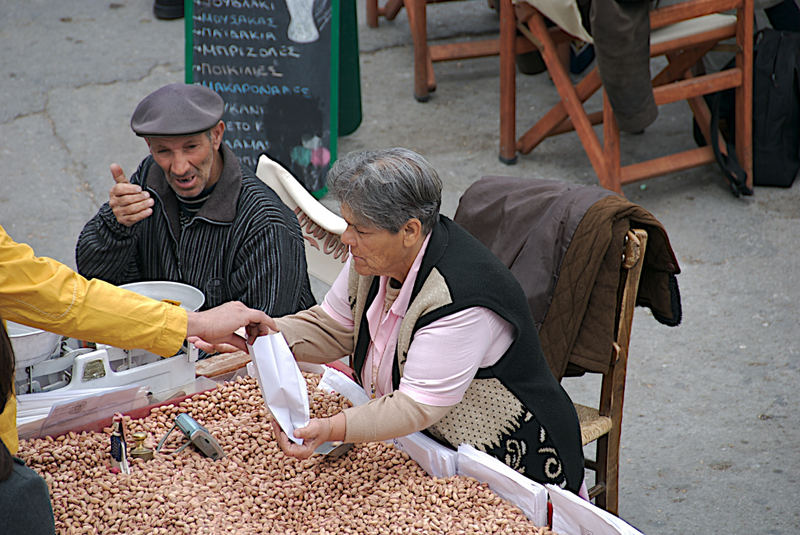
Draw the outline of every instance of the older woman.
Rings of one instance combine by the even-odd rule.
[[[337,162],[329,173],[329,187],[341,204],[341,212],[348,225],[342,237],[352,255],[320,306],[275,320],[298,360],[322,363],[353,355],[355,376],[373,400],[325,419],[315,419],[294,434],[305,440],[303,445],[294,444],[275,426],[281,448],[289,455],[307,458],[320,443],[329,440],[356,442],[384,440],[422,430],[452,448],[467,442],[539,482],[553,483],[577,492],[583,482],[583,459],[578,419],[570,399],[547,368],[524,294],[511,273],[491,252],[451,220],[439,214],[442,182],[426,160],[410,150],[397,148],[349,155]]]

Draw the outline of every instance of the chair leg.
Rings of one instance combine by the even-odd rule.
[[[592,468],[595,472],[595,479],[594,486],[599,489],[596,496],[594,498],[594,502],[596,506],[606,510],[606,499],[607,495],[605,462],[607,449],[607,444],[606,437],[604,436],[598,439],[596,443],[596,453],[595,462]]]
[[[366,21],[368,26],[374,28],[378,27],[378,0],[366,0]]]
[[[379,23],[379,16],[383,16],[388,20],[393,20],[403,6],[403,0],[389,0],[383,8],[379,7],[378,0],[366,0],[366,21],[368,26],[374,28],[378,27]]]
[[[655,87],[669,83],[682,78],[686,72],[691,70],[709,51],[713,49],[715,43],[707,43],[702,46],[700,46],[674,53],[667,53],[668,64],[652,79],[652,85]]]
[[[743,75],[742,84],[735,89],[735,106],[737,111],[735,121],[737,155],[741,165],[747,174],[746,183],[748,188],[753,189],[753,161],[752,138],[752,98],[753,76],[752,70],[753,60],[753,16],[746,16],[746,12],[752,14],[753,0],[744,0],[744,5],[737,10],[737,23],[738,47],[740,51],[736,56],[736,66],[742,70]]]
[[[515,63],[516,49],[515,45],[516,39],[515,17],[511,0],[500,0],[499,8],[500,24],[500,142],[499,160],[506,164],[513,164],[517,162],[516,147],[516,67]]]
[[[426,0],[404,0],[412,36],[414,51],[414,98],[420,102],[427,102],[430,97],[429,93],[435,86],[432,69],[432,63],[427,41]]]
[[[546,113],[538,122],[519,138],[517,145],[519,152],[526,154],[532,150],[547,137],[561,133],[575,130],[563,102],[559,103]],[[581,105],[597,91],[602,85],[596,66],[592,71],[581,80],[574,88]],[[595,124],[602,121],[602,117],[598,120],[590,116],[590,123]]]
[[[602,148],[573,85],[560,60],[557,49],[546,28],[543,16],[537,11],[531,18],[528,23],[530,30],[542,43],[543,47],[541,51],[551,77],[580,139],[586,153],[593,167],[601,182],[609,182],[608,173],[604,159]]]
[[[607,189],[614,191],[622,195],[621,184],[620,137],[619,129],[615,119],[609,98],[604,89],[603,94],[603,124],[604,152],[606,165],[602,176],[598,171],[598,178],[601,185]]]
[[[392,20],[396,17],[400,10],[404,5],[402,0],[389,0],[381,11],[381,14],[388,20]]]

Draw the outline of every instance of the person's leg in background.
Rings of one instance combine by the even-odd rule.
[[[597,64],[604,89],[608,97],[620,130],[629,133],[640,133],[657,118],[658,109],[655,103],[650,75],[650,46],[649,1],[620,3],[615,0],[592,0],[589,12],[591,34],[593,38]]]
[[[795,0],[783,0],[782,2],[764,10],[771,25],[775,30],[800,32],[800,9]]]

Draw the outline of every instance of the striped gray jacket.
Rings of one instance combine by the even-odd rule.
[[[98,278],[114,284],[151,280],[166,280],[185,283],[200,289],[205,295],[204,310],[235,299],[277,317],[310,307],[315,303],[309,284],[303,240],[296,217],[271,188],[258,179],[249,169],[243,169],[234,153],[223,143],[221,147],[224,165],[220,178],[210,196],[196,216],[181,230],[178,200],[152,156],[145,158],[130,180],[149,192],[155,201],[152,215],[130,227],[119,225],[107,201],[81,231],[76,248],[77,270],[86,278]]]

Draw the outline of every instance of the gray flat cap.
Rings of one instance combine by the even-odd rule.
[[[131,118],[131,128],[139,136],[178,136],[194,134],[205,131],[217,124],[224,112],[224,102],[217,93],[203,86],[176,83],[164,86],[151,93],[138,104]]]

